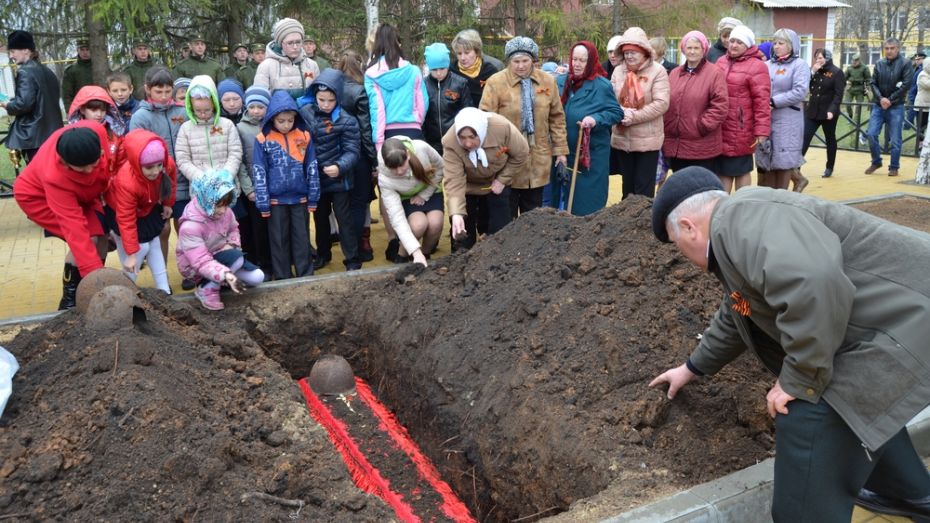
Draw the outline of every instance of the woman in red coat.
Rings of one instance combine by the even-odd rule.
[[[126,276],[135,281],[144,259],[150,269],[157,288],[170,294],[165,258],[159,236],[172,212],[175,201],[176,179],[176,166],[170,156],[165,141],[155,133],[142,129],[135,129],[121,139],[125,158],[105,195],[107,224],[114,233],[117,249]]]
[[[77,286],[81,278],[104,265],[107,244],[102,223],[102,194],[107,188],[110,179],[108,166],[110,159],[107,143],[107,130],[97,122],[85,120],[56,131],[42,145],[33,159],[14,183],[14,197],[28,218],[44,229],[47,235],[63,238],[70,248],[65,258],[63,278],[63,295],[58,310],[74,307]]]
[[[670,109],[663,115],[665,136],[662,152],[672,170],[677,171],[691,165],[698,165],[717,173],[717,158],[722,152],[722,125],[728,115],[729,99],[725,77],[722,71],[704,58],[710,44],[700,31],[691,31],[685,35],[680,44],[681,52],[686,56],[686,62],[669,73],[670,87]]]
[[[723,151],[718,160],[718,174],[725,189],[729,192],[735,183],[736,190],[750,184],[753,167],[753,153],[758,146],[765,147],[771,129],[771,83],[763,55],[755,44],[754,34],[747,26],[739,25],[731,31],[727,54],[715,63],[725,73],[729,99],[729,110],[723,126]]]

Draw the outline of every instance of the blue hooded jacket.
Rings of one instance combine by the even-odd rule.
[[[366,70],[364,80],[365,89],[368,95],[373,141],[379,150],[384,140],[385,130],[389,127],[401,129],[422,128],[429,102],[429,98],[424,80],[419,68],[402,59],[396,69],[388,69],[383,56],[379,61]]]
[[[339,104],[342,95],[344,76],[339,70],[327,68],[307,88],[305,97],[313,100],[300,109],[300,114],[306,121],[314,142],[318,165],[322,193],[344,192],[352,189],[354,176],[351,174],[360,156],[361,138],[357,119],[344,112]],[[316,105],[316,93],[324,87],[335,94],[336,105],[331,112],[324,112]],[[334,165],[339,168],[339,176],[331,177],[324,173],[324,167]]]
[[[305,123],[301,117],[296,114],[293,128],[286,135],[274,129],[273,118],[284,111],[298,111],[295,101],[286,91],[276,90],[272,96],[262,126],[262,132],[257,135],[253,150],[253,162],[252,169],[256,206],[264,217],[270,216],[270,205],[287,205],[306,204],[309,210],[315,210],[320,197],[320,184],[314,147]]]

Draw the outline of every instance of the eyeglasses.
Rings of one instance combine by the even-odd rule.
[[[299,46],[302,44],[302,40],[290,40],[292,41],[288,41],[282,42],[282,47],[294,47]]]

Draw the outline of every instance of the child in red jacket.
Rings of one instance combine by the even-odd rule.
[[[124,137],[123,146],[126,160],[120,167],[105,195],[107,223],[114,235],[119,256],[124,273],[135,282],[144,259],[151,271],[157,288],[170,294],[165,257],[161,247],[159,236],[172,212],[172,207],[175,201],[176,169],[174,162],[168,154],[165,142],[158,135],[143,129],[135,129]]]

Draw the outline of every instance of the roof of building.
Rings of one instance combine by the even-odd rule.
[[[752,0],[753,3],[761,4],[765,8],[843,8],[850,7],[850,5],[836,0]]]

